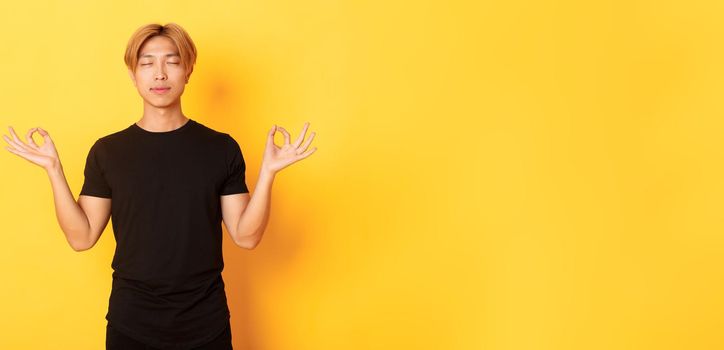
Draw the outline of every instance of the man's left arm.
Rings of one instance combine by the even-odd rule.
[[[242,248],[253,249],[259,244],[269,218],[271,190],[273,181],[276,173],[290,165],[308,157],[316,151],[317,147],[308,149],[316,133],[312,132],[308,139],[304,140],[310,122],[306,122],[296,140],[291,142],[290,135],[283,127],[275,125],[268,131],[266,144],[259,178],[253,194],[250,199],[248,194],[237,194],[221,196],[223,220],[235,243]],[[278,130],[284,135],[284,144],[280,147],[274,144],[274,135]]]
[[[232,239],[237,246],[248,249],[254,249],[259,243],[268,222],[270,209],[271,190],[275,174],[265,171],[261,171],[254,192],[251,196],[247,193],[227,195],[221,196],[221,205],[223,221]]]

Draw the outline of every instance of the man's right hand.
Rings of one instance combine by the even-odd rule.
[[[13,139],[3,134],[3,137],[10,147],[6,147],[7,150],[25,159],[34,164],[41,166],[47,171],[61,166],[58,154],[53,142],[48,132],[38,127],[29,129],[26,135],[27,144],[22,141],[15,133],[12,127],[8,127]],[[40,146],[36,144],[31,135],[37,131],[44,139],[44,143]]]

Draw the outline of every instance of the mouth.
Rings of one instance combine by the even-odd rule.
[[[158,94],[163,94],[169,91],[170,89],[170,87],[158,87],[156,88],[151,88],[150,90],[155,93]]]

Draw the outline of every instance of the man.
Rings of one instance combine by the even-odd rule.
[[[112,215],[114,234],[117,244],[112,264],[113,280],[109,302],[106,349],[231,349],[230,317],[221,273],[223,269],[221,220],[226,227],[234,243],[240,247],[253,250],[259,243],[268,221],[271,189],[275,174],[289,165],[311,155],[317,148],[308,149],[315,132],[302,145],[309,123],[305,123],[302,131],[293,144],[286,129],[277,127],[286,139],[282,148],[274,144],[276,125],[268,132],[265,151],[254,194],[250,196],[245,180],[245,164],[239,145],[230,135],[213,130],[182,114],[180,98],[192,72],[196,57],[195,46],[185,30],[175,23],[165,25],[151,24],[139,28],[129,40],[125,56],[129,75],[144,102],[142,118],[125,129],[100,138],[92,146],[86,159],[84,184],[76,203],[68,186],[58,154],[48,132],[38,127],[28,130],[25,144],[9,126],[11,137],[4,135],[9,151],[47,170],[50,178],[58,221],[71,247],[77,251],[84,251],[95,245]],[[37,131],[44,139],[43,146],[37,145],[31,137]]]

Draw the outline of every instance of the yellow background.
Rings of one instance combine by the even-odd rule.
[[[231,134],[239,142],[247,163],[247,181],[253,193],[267,131],[275,122],[297,135],[308,120],[318,152],[278,173],[273,189],[271,220],[261,244],[251,252],[235,247],[224,230],[227,287],[235,349],[724,349],[723,251],[724,207],[724,104],[724,4],[720,1],[266,1],[232,1],[18,2],[0,4],[0,126],[12,125],[21,135],[36,125],[49,131],[59,151],[69,184],[76,198],[82,185],[85,156],[95,139],[126,127],[141,118],[141,101],[122,64],[126,42],[136,28],[148,22],[177,22],[191,34],[200,55],[182,100],[185,114],[208,126]],[[42,169],[4,150],[1,166],[0,239],[0,349],[103,349],[114,242],[110,225],[94,249],[80,253],[71,250],[57,224],[48,176]]]

